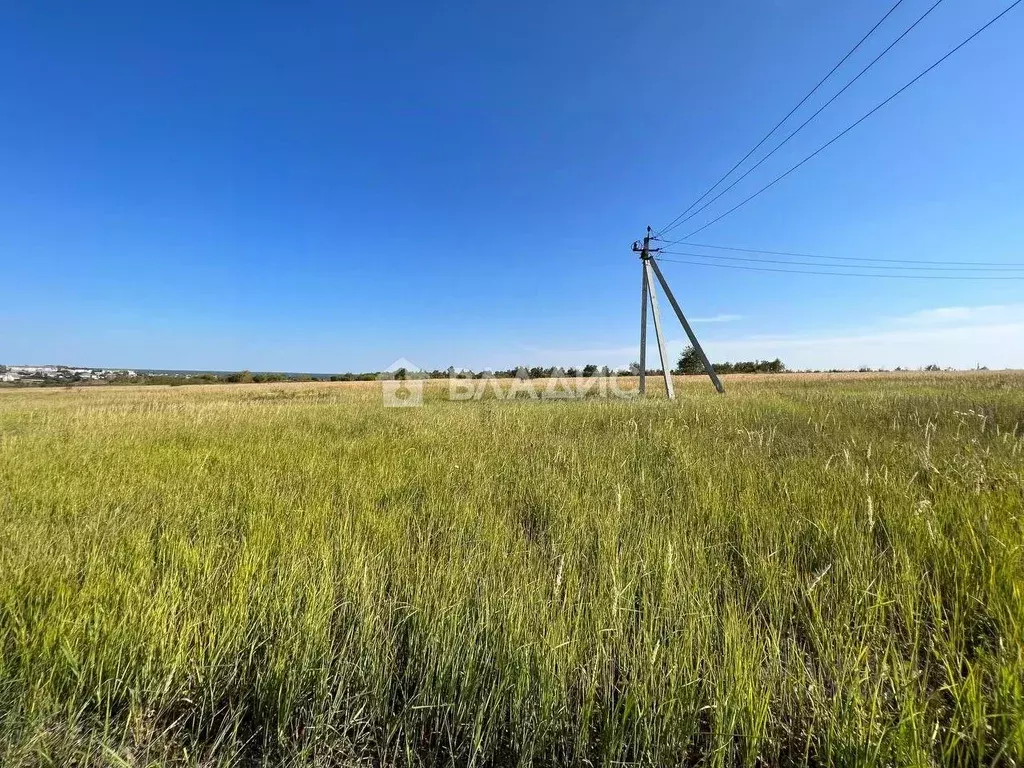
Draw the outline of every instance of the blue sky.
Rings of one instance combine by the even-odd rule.
[[[0,8],[0,362],[142,367],[311,371],[380,370],[401,356],[427,368],[628,362],[636,358],[640,269],[628,246],[647,226],[664,226],[748,150],[889,8],[893,1],[527,2],[471,3],[10,3]],[[1024,98],[1024,6],[801,170],[696,239],[704,243],[841,256],[1024,263]],[[798,367],[885,365],[1024,366],[1024,281],[878,280],[748,272],[665,263],[665,271],[713,360],[777,356]],[[800,135],[693,225],[708,220],[809,153],[1006,6],[1011,0],[946,0],[926,21]],[[908,0],[809,106],[807,115],[929,6],[932,0]],[[672,326],[673,357],[684,336]]]

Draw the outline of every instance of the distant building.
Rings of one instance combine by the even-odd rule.
[[[137,378],[137,371],[125,369],[74,368],[60,365],[46,365],[44,366],[0,366],[0,382],[9,383],[14,382],[27,383],[51,383],[55,382],[72,383],[76,381],[93,381],[101,379],[111,379],[120,377]]]

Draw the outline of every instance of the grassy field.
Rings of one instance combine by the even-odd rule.
[[[680,401],[449,402],[436,384],[421,409],[384,409],[377,386],[315,384],[0,391],[0,765],[22,765],[777,765],[1024,765],[1024,373],[741,377],[727,379],[728,395],[716,397],[705,380],[679,380]]]

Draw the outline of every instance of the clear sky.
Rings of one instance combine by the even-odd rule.
[[[879,20],[894,0],[723,0],[719,2],[524,2],[62,3],[44,1],[0,6],[0,363],[307,371],[381,370],[401,356],[426,368],[629,362],[637,357],[640,274],[629,245],[649,225],[661,228],[739,159]],[[1024,9],[1022,5],[882,111],[764,195],[694,239],[706,244],[843,256],[1024,263]],[[781,357],[792,366],[925,365],[1024,367],[1024,280],[866,280],[665,264],[664,269],[713,360]],[[945,0],[917,29],[785,148],[692,224],[709,220],[819,146],[1009,4],[1011,0]],[[808,115],[933,3],[907,0],[801,114]],[[672,324],[672,354],[677,355],[684,335]]]

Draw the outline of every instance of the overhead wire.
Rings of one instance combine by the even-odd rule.
[[[726,187],[702,206],[677,221],[661,230],[662,235],[692,219],[712,205],[733,189],[753,172],[762,165],[813,121],[868,72],[912,31],[928,17],[945,0],[937,0],[876,57],[807,119],[764,156]],[[721,183],[721,179],[715,186]]]
[[[1024,268],[1024,263],[1018,262],[986,262],[964,261],[897,259],[874,258],[864,257],[843,257],[795,252],[732,247],[702,243],[686,242],[682,240],[661,240],[660,238],[656,241],[668,245],[686,245],[691,247],[736,252],[826,260],[889,263],[896,264],[901,263],[927,265],[948,265],[952,266]]]
[[[869,268],[857,265],[836,264],[822,265],[813,262],[778,259],[756,258],[736,256],[728,256],[677,251],[661,251],[667,254],[717,260],[736,261],[752,263],[784,264],[806,266],[827,266],[832,268],[863,269]],[[880,270],[895,271],[957,272],[1019,272],[1024,271],[1024,267],[971,267],[955,266],[945,267],[923,266],[898,266],[874,264],[870,268]]]
[[[916,275],[888,274],[853,272],[830,272],[815,270],[786,269],[769,267],[758,267],[729,264],[722,264],[688,260],[656,258],[659,263],[673,263],[724,269],[760,272],[768,272],[786,274],[801,274],[825,276],[857,278],[907,279],[916,280],[986,280],[990,281],[1011,280],[1024,280],[1024,276],[1013,276],[943,275]]]
[[[813,96],[850,57],[855,53],[905,0],[898,0],[889,10],[825,76],[793,107],[787,115],[781,120],[742,158],[725,174],[686,209],[661,230],[659,234],[676,225],[677,221],[690,212],[695,206],[699,204],[748,159]]]
[[[777,184],[835,143],[902,94],[1001,19],[1024,1],[1016,0],[1014,2],[927,68],[868,112],[805,158],[730,209],[680,239],[684,242],[735,212]]]

